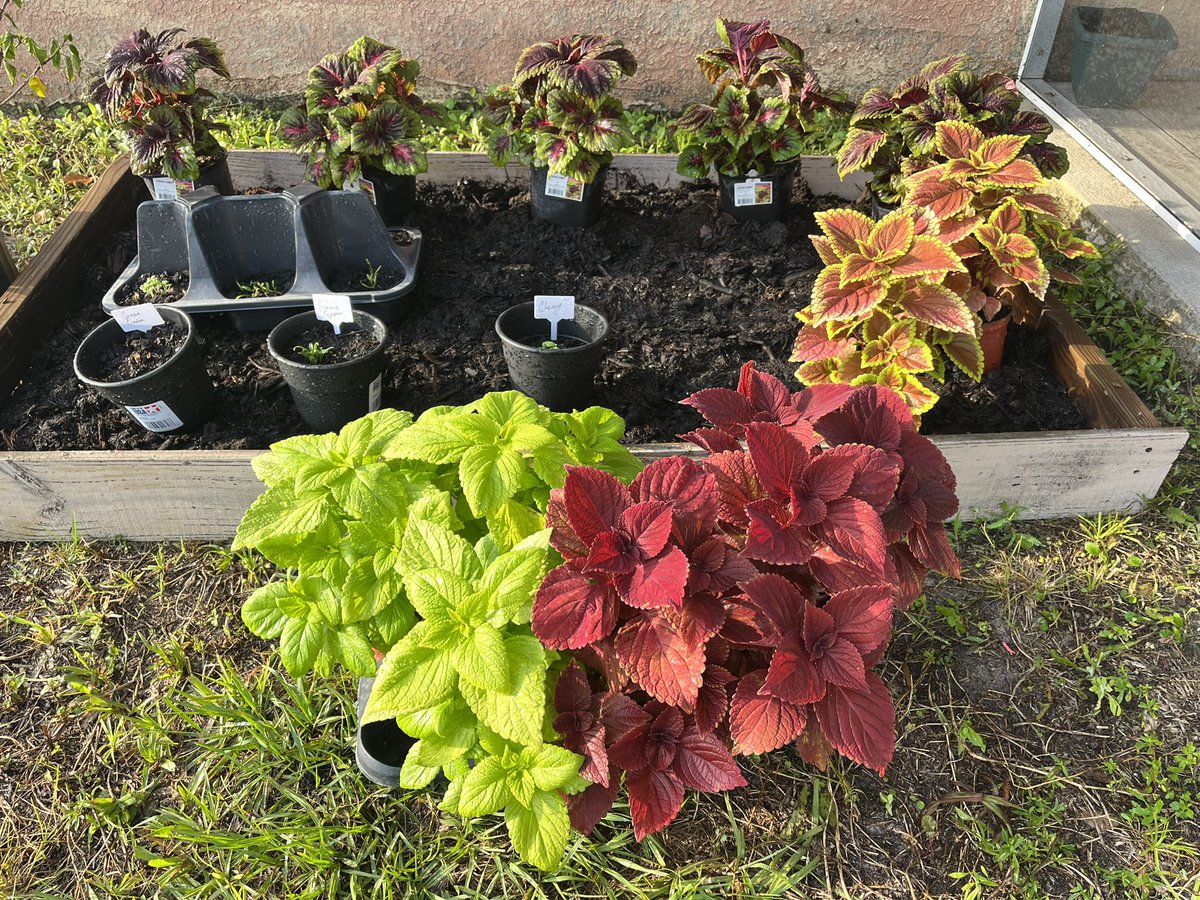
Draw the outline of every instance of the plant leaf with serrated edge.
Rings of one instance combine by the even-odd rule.
[[[671,622],[661,615],[644,614],[625,625],[616,637],[616,651],[623,667],[649,694],[662,702],[688,710],[694,708],[705,666],[704,648],[692,648]]]
[[[550,871],[558,866],[569,836],[570,824],[565,802],[558,794],[545,791],[536,791],[528,808],[515,804],[509,804],[505,809],[505,818],[510,840],[522,859],[545,871]]]
[[[730,734],[734,744],[734,751],[740,755],[765,753],[778,749],[797,737],[804,729],[807,718],[806,707],[792,703],[762,692],[766,675],[765,669],[743,675],[734,692],[730,707]]]

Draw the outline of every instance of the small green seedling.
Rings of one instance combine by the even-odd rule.
[[[267,279],[263,280],[253,280],[246,282],[237,282],[238,294],[236,299],[262,298],[276,296],[281,293],[275,279]]]
[[[382,264],[378,266],[372,266],[369,259],[366,260],[367,270],[360,282],[362,287],[369,290],[374,290],[378,288],[381,274],[383,268]]]
[[[542,342],[541,349],[554,350],[559,349],[559,346],[557,342],[552,340],[547,340]]]
[[[173,291],[174,287],[164,274],[152,274],[143,279],[139,289],[142,298],[149,302],[155,302],[170,295]]]
[[[311,342],[306,345],[298,345],[293,348],[293,351],[307,360],[310,364],[318,364],[322,363],[327,355],[332,352],[331,348],[325,348],[316,342]]]

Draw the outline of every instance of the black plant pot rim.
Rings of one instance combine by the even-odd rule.
[[[357,329],[362,328],[365,323],[368,327],[363,330],[372,330],[371,325],[383,330],[384,336],[371,348],[362,354],[351,359],[336,363],[311,363],[304,361],[298,361],[286,355],[292,348],[277,348],[276,334],[286,326],[301,319],[311,319],[314,323],[319,321],[314,312],[308,311],[297,314],[282,321],[272,329],[267,338],[267,350],[281,365],[285,364],[296,369],[327,372],[333,372],[353,365],[375,352],[386,340],[387,326],[382,320],[368,312],[356,308],[354,323],[342,323],[342,325],[353,324]],[[361,322],[359,317],[367,321]]]
[[[99,388],[106,388],[136,386],[158,376],[164,371],[177,364],[187,350],[198,341],[193,320],[188,314],[181,310],[164,307],[160,305],[158,309],[163,318],[187,329],[185,340],[170,358],[150,371],[130,379],[115,381],[102,381],[85,374],[81,369],[80,356],[84,348],[94,337],[99,338],[102,332],[121,331],[121,326],[112,318],[95,327],[80,343],[75,354],[73,365],[76,376],[80,381],[89,386]]]
[[[207,171],[227,160],[227,151],[222,150],[221,155],[199,161],[198,173],[196,178],[201,177]],[[139,177],[152,179],[170,177],[160,170],[155,173],[133,173]],[[183,181],[194,181],[197,179],[177,179]]]
[[[530,346],[510,336],[502,329],[501,320],[511,312],[533,306],[532,301],[527,301],[508,308],[497,317],[494,327],[503,344],[523,352],[554,354],[558,355],[579,353],[589,349],[606,338],[609,328],[608,320],[603,314],[590,307],[582,305],[577,305],[575,310],[586,310],[595,316],[599,329],[599,333],[595,338],[580,346],[567,348],[547,348]]]
[[[596,182],[599,178],[601,173],[610,168],[611,163],[607,163],[598,167],[596,172],[591,180],[584,180],[585,185],[590,185]],[[549,172],[549,166],[537,160],[533,160],[530,164],[531,168],[546,170],[548,178],[552,173]],[[583,180],[577,176],[565,176],[570,179]]]

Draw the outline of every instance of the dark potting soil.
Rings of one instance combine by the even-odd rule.
[[[124,341],[112,344],[101,353],[97,380],[108,382],[119,382],[147,374],[163,365],[185,344],[188,329],[171,321],[145,332],[124,332]]]
[[[568,336],[561,336],[555,341],[550,341],[545,331],[539,335],[523,337],[516,340],[522,345],[533,348],[546,349],[570,349],[584,346],[588,343],[582,339]],[[545,346],[551,343],[555,346]]]
[[[373,332],[365,329],[343,326],[342,333],[338,336],[330,324],[322,321],[312,328],[308,329],[299,336],[296,346],[307,347],[314,343],[326,351],[316,364],[329,365],[350,361],[364,356],[373,350],[378,344]],[[285,351],[285,355],[296,362],[307,363],[315,362],[293,348],[290,353]]]
[[[977,382],[952,366],[945,385],[934,386],[941,396],[937,404],[922,418],[922,431],[931,434],[977,433],[999,433],[1050,430],[1074,430],[1088,428],[1087,417],[1072,400],[1054,374],[1050,360],[1050,340],[1030,327],[1010,323],[1005,346],[1003,364]]]
[[[292,270],[283,272],[271,273],[242,280],[236,283],[235,299],[268,298],[278,296],[287,292],[295,278],[295,274]]]
[[[115,296],[116,303],[122,306],[149,303],[173,303],[182,299],[186,293],[190,282],[190,275],[186,272],[148,273],[136,282],[132,282]],[[171,290],[164,292],[155,291],[149,294],[144,291],[143,286],[148,279],[161,279],[169,283]]]
[[[667,441],[701,424],[699,415],[677,402],[705,386],[735,386],[740,365],[749,359],[795,388],[794,365],[787,361],[798,325],[793,314],[807,303],[820,263],[807,237],[816,231],[812,211],[843,204],[835,198],[811,198],[798,179],[793,219],[785,223],[736,223],[718,213],[716,186],[648,187],[608,194],[601,222],[586,230],[563,229],[529,219],[529,192],[511,184],[463,181],[453,186],[418,185],[417,223],[424,236],[419,278],[409,315],[390,326],[382,404],[419,413],[433,405],[466,403],[489,391],[510,388],[494,322],[500,311],[539,294],[571,294],[610,320],[609,352],[598,373],[595,403],[613,408],[626,419],[629,442]],[[79,385],[70,364],[80,338],[105,317],[98,300],[137,250],[132,231],[118,235],[66,323],[41,346],[23,384],[0,410],[0,445],[13,449],[154,449],[165,441],[130,422],[128,415]],[[237,332],[220,315],[196,318],[218,397],[216,417],[193,434],[167,437],[170,448],[259,448],[306,429],[265,346],[265,332]]]
[[[377,270],[367,262],[360,266],[342,269],[335,272],[329,283],[330,290],[337,291],[355,292],[364,291],[383,291],[392,288],[403,280],[403,272],[385,268]]]

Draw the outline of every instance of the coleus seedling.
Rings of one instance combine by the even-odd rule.
[[[795,375],[805,385],[840,383],[852,385],[881,384],[899,393],[916,416],[929,410],[939,398],[921,378],[927,374],[940,381],[944,378],[946,358],[978,381],[984,364],[978,336],[980,322],[961,294],[961,287],[953,278],[968,272],[957,246],[950,246],[934,213],[908,205],[875,223],[859,211],[844,209],[819,212],[815,216],[823,234],[810,238],[825,266],[814,284],[811,304],[796,315],[802,323],[794,344],[792,361],[802,363]]]
[[[344,52],[325,56],[309,71],[302,103],[286,112],[280,122],[283,138],[306,159],[310,180],[320,186],[338,188],[356,183],[368,167],[398,175],[413,175],[426,171],[425,129],[439,120],[438,113],[415,93],[420,64],[396,49],[368,37],[361,37]]]
[[[851,119],[851,126],[837,157],[840,177],[864,169],[872,174],[872,190],[883,203],[894,204],[904,199],[906,176],[945,160],[935,144],[937,123],[951,120],[972,123],[990,137],[1003,134],[1027,136],[1028,140],[1024,151],[1045,177],[1062,177],[1069,167],[1065,149],[1045,141],[1054,128],[1046,117],[1034,111],[1021,109],[1022,99],[1011,76],[996,72],[980,75],[970,69],[967,55],[956,55],[929,63],[916,75],[902,82],[892,93],[875,86],[865,93]]]
[[[226,80],[230,77],[223,55],[213,39],[201,37],[178,40],[183,29],[176,28],[153,34],[141,28],[119,42],[106,58],[102,72],[91,81],[89,92],[92,100],[101,106],[130,152],[130,169],[137,175],[153,176],[162,175],[183,181],[198,178],[200,169],[225,157],[225,152],[212,133],[225,127],[209,120],[205,112],[213,95],[196,84],[196,74],[206,70]]]
[[[727,176],[773,173],[789,166],[803,150],[802,135],[817,109],[840,109],[847,106],[823,93],[815,73],[805,61],[803,51],[796,43],[771,29],[769,20],[738,22],[717,18],[716,29],[722,45],[703,51],[696,59],[703,73],[715,90],[708,102],[689,105],[675,124],[684,137],[678,165],[679,173],[694,178],[705,178],[713,168]]]
[[[898,394],[877,386],[821,385],[796,394],[747,363],[736,391],[710,388],[687,399],[712,425],[684,436],[713,454],[701,463],[678,457],[653,462],[627,487],[608,474],[585,468],[570,469],[562,488],[552,492],[547,518],[552,544],[565,560],[542,581],[532,611],[533,632],[550,648],[573,651],[594,676],[573,665],[562,672],[555,689],[556,727],[567,747],[585,758],[581,773],[594,784],[567,800],[575,827],[590,832],[625,786],[637,839],[662,829],[678,814],[687,788],[720,792],[745,783],[733,754],[768,752],[794,741],[805,758],[822,766],[833,749],[882,772],[894,754],[894,709],[886,687],[873,671],[890,639],[893,608],[906,608],[919,595],[927,567],[956,575],[959,568],[942,523],[957,510],[954,477],[939,450],[916,431],[912,415]]]
[[[548,169],[550,173],[592,182],[602,167],[611,163],[613,153],[630,143],[630,133],[623,105],[613,92],[621,78],[634,75],[637,63],[632,53],[616,39],[606,35],[575,35],[532,45],[523,51],[517,62],[511,84],[499,87],[488,98],[488,117],[492,125],[487,147],[494,165],[503,166],[514,159]]]

